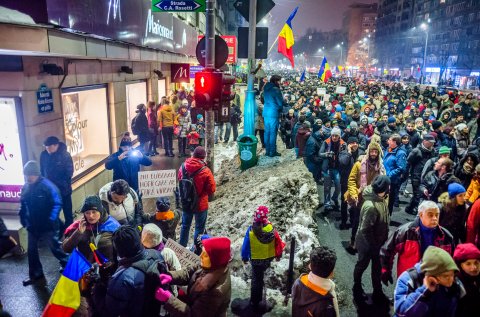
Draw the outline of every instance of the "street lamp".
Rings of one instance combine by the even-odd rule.
[[[340,43],[342,44],[337,44],[337,48],[340,48],[341,57],[340,60],[340,64],[342,64],[343,58],[343,49],[342,45],[343,47],[343,42]]]
[[[369,54],[370,46],[370,42],[368,38],[366,36],[363,40],[364,43],[367,43],[367,61],[366,65],[367,69],[367,75],[369,71],[369,60],[370,52]]]
[[[421,79],[421,84],[424,84],[424,82],[426,75],[426,70],[425,68],[426,64],[426,60],[428,43],[429,35],[428,29],[428,25],[427,23],[423,23],[419,26],[426,32],[425,41],[424,54],[423,61]]]

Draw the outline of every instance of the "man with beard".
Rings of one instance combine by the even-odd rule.
[[[372,142],[368,147],[367,154],[355,162],[348,177],[348,189],[344,196],[350,208],[350,220],[352,227],[351,239],[349,247],[347,247],[347,251],[352,254],[355,254],[355,239],[359,223],[360,209],[363,203],[363,197],[362,193],[365,188],[372,183],[374,178],[379,175],[386,175],[386,173],[381,156],[382,152],[380,145],[378,143]]]
[[[438,198],[440,195],[448,190],[448,185],[455,182],[458,183],[462,183],[459,179],[453,175],[453,161],[448,158],[441,158],[434,164],[434,170],[428,172],[422,180],[420,187],[420,189],[423,194],[424,198],[429,200],[438,201]]]
[[[420,137],[419,133],[415,130],[415,125],[414,120],[407,120],[406,127],[405,129],[407,134],[410,136],[410,143],[412,146],[412,148],[416,148],[420,142]]]
[[[343,137],[344,140],[348,140],[351,137],[357,138],[357,142],[359,147],[363,150],[365,150],[367,145],[366,137],[364,135],[360,134],[359,128],[357,122],[353,121],[351,121],[349,125],[345,131]]]
[[[360,155],[364,155],[364,151],[359,147],[358,139],[354,136],[350,136],[347,140],[347,148],[339,154],[340,172],[341,192],[343,196],[348,190],[348,180],[350,172],[354,164],[358,159]],[[340,229],[344,230],[348,228],[347,223],[347,202],[343,199],[341,199],[341,220]],[[350,217],[350,223],[352,223],[352,217]]]
[[[433,157],[434,153],[434,149],[435,139],[431,134],[426,134],[424,137],[421,145],[412,150],[407,159],[407,171],[410,173],[412,184],[413,195],[408,206],[406,207],[405,211],[410,214],[414,215],[417,213],[416,209],[421,200],[422,194],[421,189],[420,191],[421,178],[423,167],[429,159]]]

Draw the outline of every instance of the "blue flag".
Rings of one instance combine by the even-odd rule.
[[[306,70],[304,69],[303,73],[302,73],[300,78],[300,82],[304,82],[305,80]]]

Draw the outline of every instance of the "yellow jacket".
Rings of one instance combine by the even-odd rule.
[[[171,127],[174,126],[175,118],[175,113],[172,106],[170,105],[163,105],[161,109],[158,118],[158,124],[159,128],[167,127]]]
[[[467,200],[471,203],[473,204],[475,201],[480,195],[480,178],[476,177],[473,177],[468,187],[465,198]]]

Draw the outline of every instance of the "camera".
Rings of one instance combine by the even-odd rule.
[[[139,157],[141,154],[142,153],[138,150],[130,150],[127,155],[128,156],[135,157]]]

